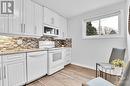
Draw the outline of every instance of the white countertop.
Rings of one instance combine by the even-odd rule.
[[[36,48],[38,49],[26,49],[16,50],[12,50],[0,51],[0,55],[15,54],[18,53],[25,53],[29,52],[42,51],[47,51],[47,49],[42,49]]]
[[[43,51],[54,50],[58,49],[69,48],[67,47],[60,47],[56,48],[49,48],[41,49],[39,48],[27,49],[14,50],[10,50],[0,51],[0,55],[14,54],[19,53],[26,53],[30,52]]]

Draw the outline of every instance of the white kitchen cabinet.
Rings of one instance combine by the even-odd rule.
[[[35,18],[34,16],[35,12],[35,4],[30,0],[24,0],[23,8],[24,8],[23,12],[24,16],[23,23],[24,30],[22,31],[27,35],[34,35],[34,34],[35,24],[34,26],[35,22],[34,24]]]
[[[22,1],[24,0],[3,0],[6,1],[14,1],[14,14],[8,14],[10,15],[6,14],[0,14],[0,29],[1,31],[0,30],[1,33],[12,34],[21,34],[22,30],[23,32],[22,28],[23,30],[22,25]]]
[[[4,14],[0,14],[0,29],[1,29],[0,33],[5,33],[15,35],[29,35],[31,36],[35,34],[35,24],[34,26],[35,16],[34,18],[35,13],[34,13],[35,11],[34,6],[35,8],[35,4],[31,1],[33,0],[8,0],[10,1],[14,1],[14,14],[4,15],[6,14],[2,15]]]
[[[42,36],[42,32],[43,18],[43,7],[40,5],[30,0],[24,0],[24,7],[25,5],[24,10],[24,17],[23,22],[24,32],[26,35],[37,36]]]
[[[2,14],[0,12],[0,32],[1,34],[6,33],[10,32],[9,31],[8,27],[9,25],[8,19],[8,15]],[[1,6],[0,5],[0,7],[1,7]]]
[[[14,14],[10,14],[8,15],[4,14],[0,14],[0,34],[7,33],[5,34],[20,35],[39,36],[42,36],[43,34],[44,29],[43,26],[43,22],[45,25],[49,25],[49,26],[57,29],[58,27],[59,33],[60,33],[62,37],[66,37],[67,33],[66,29],[67,27],[67,23],[65,18],[63,18],[57,13],[45,7],[44,8],[40,5],[36,3],[31,0],[8,0],[10,1],[14,1]],[[61,31],[60,29],[61,27]]]
[[[2,34],[3,33],[17,35],[18,34],[23,35],[24,31],[24,26],[22,20],[23,22],[23,0],[3,0],[6,1],[14,1],[14,14],[0,14],[0,33]]]
[[[1,17],[0,15],[0,33],[8,33],[8,17]]]
[[[1,55],[0,58],[0,86],[4,86],[2,84],[2,70],[1,59]]]
[[[43,34],[43,7],[40,5],[35,3],[35,12],[34,17],[35,15],[35,21],[34,34],[38,36],[42,36]]]
[[[61,16],[60,17],[60,24],[59,22],[60,26],[60,36],[63,37],[67,37],[67,19]]]
[[[28,74],[27,78],[28,80],[27,81],[28,83],[41,77],[47,74],[47,51],[36,51],[38,52],[33,52],[27,53],[27,74]]]
[[[59,15],[51,10],[45,7],[44,8],[44,24],[46,24],[52,26],[59,27]]]
[[[4,86],[2,84],[2,67],[0,62],[0,86]]]
[[[24,35],[28,36],[26,35],[33,36],[42,36],[42,32],[43,18],[43,7],[35,3],[31,0],[8,0],[10,1],[14,1],[14,14],[4,15],[6,14],[0,14],[0,33],[4,33],[16,35]]]
[[[17,59],[16,57],[15,55],[17,54],[12,54],[7,56],[5,55],[2,57],[5,58],[10,56],[11,58],[15,57],[13,58],[16,58],[16,60],[13,59],[12,61],[12,59],[8,59],[8,61],[4,61],[3,64],[3,68],[2,66],[3,72],[3,82],[4,86],[20,86],[25,84],[26,82],[26,55],[27,54],[23,53],[19,54],[21,57],[21,54],[23,55],[22,56],[25,56],[20,58],[22,59]]]
[[[9,14],[9,21],[8,19],[9,23],[9,27],[8,25],[9,29],[9,33],[12,34],[22,34],[24,30],[22,22],[23,15],[22,14],[22,10],[23,12],[22,7],[22,1],[24,0],[11,0],[9,1],[14,1],[14,14]]]
[[[64,59],[64,65],[67,65],[71,63],[71,50],[73,49],[69,48],[63,48],[62,52],[64,53],[62,54]]]
[[[9,26],[9,21],[8,20],[9,19],[9,16],[7,14],[1,14],[1,11],[0,11],[0,34],[4,34],[9,32],[8,26]],[[1,2],[0,2],[0,5],[1,5]],[[0,9],[1,9],[1,6],[0,6]],[[1,1],[1,0],[0,0]],[[5,1],[6,1],[6,0]]]

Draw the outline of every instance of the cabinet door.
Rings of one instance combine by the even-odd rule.
[[[1,61],[0,63],[0,86],[4,86],[2,84],[2,70]],[[0,58],[1,58],[1,57],[0,56]]]
[[[2,84],[2,70],[1,59],[1,55],[0,58],[0,86],[4,86]]]
[[[14,34],[21,34],[23,32],[22,19],[22,0],[11,0],[9,1],[14,1],[14,14],[10,14],[9,17],[9,33]]]
[[[34,35],[35,34],[34,30],[35,26],[34,28],[35,24],[34,26],[35,16],[34,17],[35,8],[35,4],[30,0],[24,0],[24,26],[23,24],[24,29],[24,33],[27,35]]]
[[[60,18],[60,15],[56,13],[53,14],[54,18],[54,26],[59,28],[60,26],[60,20],[59,22]]]
[[[60,19],[60,36],[63,37],[67,37],[67,19],[61,16]]]
[[[53,12],[48,9],[49,8],[44,7],[44,23],[49,25],[53,25],[53,18],[54,20],[53,16],[52,18]]]
[[[8,23],[9,16],[5,14],[1,14],[1,11],[0,12],[0,34],[3,33],[8,33],[9,31],[8,26],[9,28],[9,21]],[[1,0],[0,0],[1,2],[3,0]],[[0,9],[1,9],[1,5],[0,7]],[[0,1],[0,5],[1,3]],[[5,1],[7,0],[4,0]]]
[[[43,30],[42,26],[43,28],[42,24],[43,26],[43,7],[35,3],[35,26],[34,31],[35,35],[40,36],[42,36],[43,32],[42,30]]]
[[[20,86],[24,84],[25,84],[26,80],[26,61],[24,60],[18,60],[20,61],[8,62],[3,64],[3,74],[4,86]]]
[[[71,63],[71,48],[63,48],[62,52],[63,54],[62,53],[64,60],[64,65],[66,65]]]
[[[56,13],[45,7],[44,8],[44,22],[45,24],[57,27],[59,27],[59,15]]]
[[[1,16],[0,17],[0,33],[8,33],[8,29],[9,31],[8,26],[8,17],[4,16],[5,17]]]

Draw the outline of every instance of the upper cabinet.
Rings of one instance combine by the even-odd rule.
[[[57,36],[62,37],[67,37],[67,19],[64,17],[60,15],[55,12],[54,12],[51,10],[45,7],[44,8],[44,23],[45,25],[49,25],[50,27],[54,27],[59,28],[59,35]]]
[[[3,34],[3,33],[6,34],[4,33],[8,34],[19,35],[34,36],[42,36],[42,32],[43,16],[43,8],[42,6],[35,3],[31,0],[13,0],[14,1],[14,13],[12,14],[0,14],[0,29],[1,29],[0,33]],[[9,0],[11,1],[13,1],[11,0]]]
[[[67,37],[67,19],[61,16],[60,17],[60,36],[63,37]]]
[[[20,35],[38,37],[42,36],[44,34],[45,36],[45,32],[47,33],[54,34],[54,36],[67,37],[67,19],[61,16],[57,13],[51,10],[46,7],[44,7],[37,3],[32,0],[11,0],[9,1],[14,1],[14,13],[12,14],[1,14],[0,12],[0,34]],[[51,32],[50,29],[47,29],[47,31],[43,30],[46,29],[43,27],[48,26],[51,28],[54,28]],[[1,5],[0,8],[1,10]]]
[[[24,0],[23,7],[24,8],[23,13],[24,14],[23,21],[23,26],[24,30],[23,28],[23,33],[27,35],[34,35],[34,31],[35,27],[34,23],[35,21],[35,16],[34,18],[35,14],[35,10],[34,7],[35,9],[35,4],[30,0]]]
[[[23,17],[23,0],[7,0],[10,1],[14,1],[14,13],[12,14],[4,14],[0,13],[0,30],[1,28],[0,33],[2,34],[3,33],[8,35],[9,34],[13,34],[17,35],[20,34],[21,35],[24,30],[23,27],[22,23]],[[1,5],[0,7],[2,7]]]
[[[23,30],[22,30],[23,28],[22,28],[22,16],[24,16],[22,15],[22,0],[13,0],[14,1],[14,14],[10,14],[8,15],[8,21],[9,23],[8,23],[9,25],[8,25],[9,32],[10,34],[21,34]],[[11,0],[12,1],[12,0]]]
[[[43,35],[43,7],[38,4],[35,3],[35,27],[34,31],[36,35],[41,36]]]
[[[10,32],[8,30],[8,23],[9,25],[8,20],[8,16],[4,15],[1,15],[0,13],[0,32],[1,34]]]
[[[58,27],[59,29],[59,15],[51,10],[45,7],[44,8],[44,24],[46,24],[54,27]]]
[[[0,10],[0,32],[1,34],[6,33],[8,33],[9,32],[8,27],[9,26],[8,15],[6,14],[2,14]],[[1,8],[2,6],[1,7],[0,5],[0,9],[3,9]],[[0,4],[1,5],[1,1]]]
[[[25,34],[35,36],[42,36],[42,31],[43,17],[43,7],[40,5],[36,3],[31,1],[32,0],[25,0],[24,4],[25,6],[25,7],[24,11],[25,9],[24,13],[25,17],[24,15],[24,21],[23,22],[24,26],[23,26],[25,30],[24,29],[25,33]]]

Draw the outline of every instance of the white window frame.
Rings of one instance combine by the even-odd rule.
[[[105,13],[107,14],[92,17],[86,18],[85,17],[82,21],[82,37],[83,39],[96,38],[112,38],[123,37],[123,33],[122,28],[124,28],[124,22],[123,15],[123,11],[121,10],[117,11],[116,11],[109,13]],[[99,35],[87,36],[86,33],[86,22],[88,22],[98,20],[109,17],[116,16],[118,15],[118,23],[119,33],[117,34],[113,34],[109,35],[111,34],[107,35]]]

